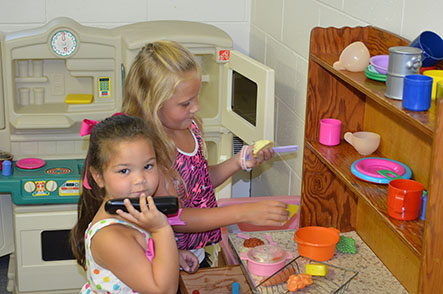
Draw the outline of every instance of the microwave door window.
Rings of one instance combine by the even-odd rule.
[[[256,83],[239,73],[233,70],[232,79],[231,108],[231,110],[237,114],[254,126],[256,126],[257,112],[257,94],[258,88]]]

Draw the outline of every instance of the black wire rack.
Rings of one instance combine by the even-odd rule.
[[[285,265],[285,266],[269,277],[261,280],[254,276],[247,277],[248,282],[250,285],[253,293],[267,294],[296,293],[296,294],[305,293],[323,294],[330,293],[345,293],[351,281],[358,273],[358,271],[347,269],[326,263],[313,260],[302,256],[298,256]],[[287,285],[288,273],[295,274],[305,273],[306,264],[311,264],[309,263],[322,264],[326,265],[328,270],[326,276],[312,276],[313,284],[306,286],[305,288],[299,289],[295,292],[291,292],[287,290]],[[283,275],[285,278],[281,278]]]

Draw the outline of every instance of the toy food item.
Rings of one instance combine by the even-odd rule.
[[[328,272],[328,267],[324,264],[306,264],[305,269],[306,274],[309,274],[315,276],[325,276]]]
[[[296,274],[296,272],[294,268],[292,267],[288,267],[290,268],[286,268],[270,278],[271,279],[266,280],[262,285],[267,286],[272,286],[284,283],[287,281],[290,276]],[[263,282],[264,280],[260,281]]]
[[[274,144],[272,141],[268,140],[258,140],[254,145],[254,150],[253,154],[256,155],[261,150],[265,148],[271,148],[275,145]]]
[[[336,246],[337,250],[342,253],[353,254],[357,253],[356,252],[355,240],[354,239],[350,237],[340,236],[340,239]]]
[[[243,246],[249,248],[257,247],[257,246],[265,244],[263,243],[265,242],[260,239],[256,238],[252,237],[254,238],[250,238],[244,241]]]
[[[287,283],[287,290],[291,292],[294,292],[305,287],[305,286],[310,285],[313,283],[311,275],[303,273],[302,273],[298,275],[291,275],[288,280]]]

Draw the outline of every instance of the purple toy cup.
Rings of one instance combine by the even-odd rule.
[[[324,145],[329,146],[334,146],[339,144],[340,142],[341,130],[341,121],[336,119],[328,118],[326,119],[321,119],[320,122],[320,129],[319,142]]]

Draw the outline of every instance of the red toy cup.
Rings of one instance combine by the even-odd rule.
[[[393,218],[401,220],[414,220],[419,217],[421,209],[422,201],[422,197],[424,188],[422,184],[416,181],[407,179],[397,179],[389,181],[388,192],[388,214]]]

